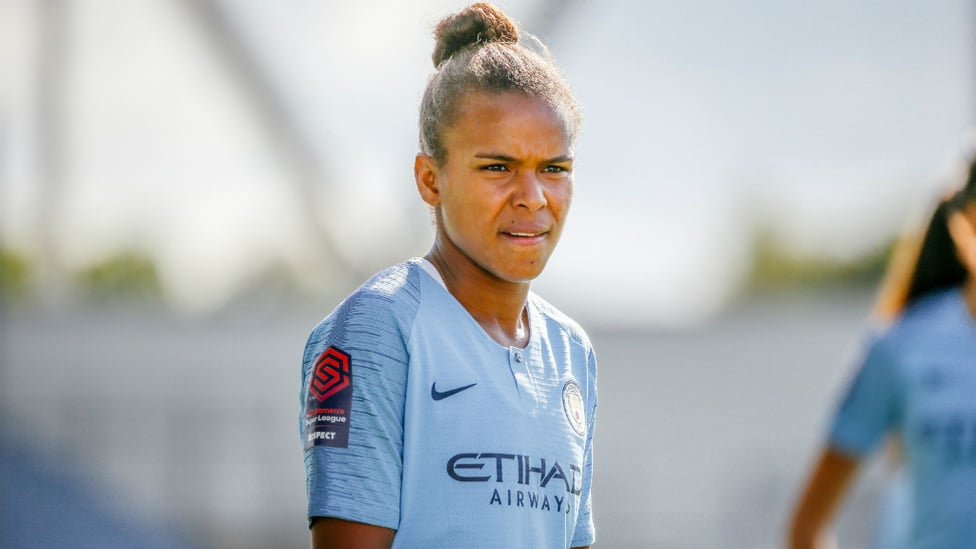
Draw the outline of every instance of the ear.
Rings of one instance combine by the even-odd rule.
[[[439,183],[440,173],[436,162],[433,157],[422,153],[418,153],[415,158],[414,172],[416,185],[419,193],[424,201],[432,207],[437,207],[440,203],[440,194]]]

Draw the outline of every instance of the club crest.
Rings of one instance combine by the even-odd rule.
[[[570,425],[577,434],[583,436],[586,431],[586,421],[585,416],[584,403],[581,390],[575,381],[571,380],[564,384],[562,395],[562,400],[565,414]]]

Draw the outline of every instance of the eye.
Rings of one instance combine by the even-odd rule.
[[[545,167],[543,171],[549,173],[564,173],[569,172],[569,169],[563,166],[557,165],[550,165]]]
[[[498,163],[486,165],[481,167],[482,170],[487,171],[507,171],[507,166],[503,164]]]

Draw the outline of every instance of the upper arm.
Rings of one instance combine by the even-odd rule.
[[[899,412],[898,366],[888,341],[882,338],[870,342],[856,371],[841,399],[831,423],[828,443],[818,457],[794,510],[790,526],[790,541],[792,549],[809,548],[825,548],[831,546],[826,534],[828,525],[843,498],[863,456],[875,448],[884,435],[896,422]]]
[[[850,455],[862,456],[872,451],[897,422],[900,412],[900,389],[897,353],[889,348],[891,341],[879,340],[871,344],[844,393],[830,425],[829,444]]]
[[[827,446],[820,455],[797,502],[789,529],[790,547],[794,549],[808,549],[826,547],[826,529],[843,498],[858,468],[860,462],[859,458],[852,456],[833,446]]]
[[[312,544],[312,549],[388,549],[392,546],[395,530],[382,527],[328,517],[316,519],[311,528]]]
[[[309,517],[332,517],[395,529],[399,522],[403,414],[408,356],[404,341],[402,324],[389,299],[370,294],[355,294],[309,337],[304,367],[302,424],[304,429],[306,481]]]

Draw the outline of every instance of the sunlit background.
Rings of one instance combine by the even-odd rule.
[[[301,351],[308,331],[346,294],[374,271],[428,249],[431,220],[411,181],[418,103],[431,71],[432,25],[464,1],[352,2],[299,0],[0,0],[0,545],[7,547],[307,547],[304,485],[297,415]],[[569,227],[535,290],[580,321],[590,332],[600,359],[601,401],[596,450],[594,505],[601,548],[778,548],[785,518],[846,377],[892,240],[919,220],[956,174],[964,136],[976,123],[976,4],[961,0],[675,2],[522,0],[496,3],[549,46],[584,105],[584,131],[577,146],[576,193]],[[869,538],[886,471],[874,462],[855,489],[840,521],[841,541],[859,547]]]

